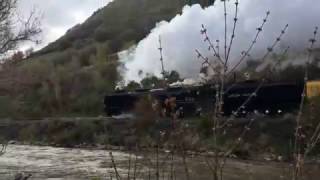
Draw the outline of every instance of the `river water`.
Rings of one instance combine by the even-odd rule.
[[[109,153],[111,151],[103,150],[92,150],[82,149],[60,148],[43,146],[9,145],[5,154],[0,157],[0,180],[13,180],[15,175],[22,172],[26,174],[32,174],[31,180],[80,180],[115,179],[113,166]],[[245,180],[249,179],[270,180],[285,180],[290,173],[288,164],[284,163],[268,162],[260,162],[233,160],[229,159],[225,171],[225,180]],[[153,167],[146,159],[146,156],[153,157],[146,154],[138,156],[134,156],[124,152],[113,151],[113,159],[117,166],[117,170],[121,177],[127,177],[128,171],[128,159],[138,158],[141,163],[139,168],[141,173],[139,179],[147,179],[149,169]],[[191,179],[203,180],[212,179],[211,174],[203,158],[195,157],[188,157],[188,168],[190,173]],[[317,163],[306,168],[306,179],[311,180],[318,180],[320,176],[320,164]],[[180,157],[175,157],[174,163],[176,168],[177,180],[185,180],[184,167]],[[166,162],[169,158],[163,153],[161,162]],[[163,167],[168,169],[170,162]],[[111,173],[114,178],[109,178]],[[160,179],[171,179],[163,177]]]
[[[33,146],[17,145],[10,145],[4,155],[0,157],[0,180],[14,179],[14,175],[22,172],[28,174],[32,174],[32,179],[42,180],[47,179],[47,180],[70,179],[93,179],[96,177],[109,177],[109,172],[113,170],[110,161],[109,151],[101,150],[93,150],[75,149],[61,148]],[[127,161],[129,154],[121,152],[113,152],[114,159],[119,163],[123,161]],[[125,170],[118,169],[120,172]]]

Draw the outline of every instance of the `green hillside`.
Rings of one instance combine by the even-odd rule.
[[[174,17],[177,13],[181,12],[182,8],[185,4],[185,0],[114,0],[105,7],[96,11],[93,15],[82,24],[80,24],[72,28],[62,37],[55,42],[49,45],[36,54],[45,54],[60,51],[64,51],[71,48],[78,49],[78,50],[95,43],[107,43],[110,49],[110,53],[114,53],[120,50],[128,47],[128,45],[139,42],[142,39],[149,33],[152,28],[154,28],[156,23],[162,20],[169,20]]]

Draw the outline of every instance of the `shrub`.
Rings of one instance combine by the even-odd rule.
[[[105,27],[101,26],[102,27],[97,28],[94,33],[94,39],[99,42],[104,42],[109,39],[113,37],[111,35]]]
[[[137,116],[134,127],[135,127],[137,133],[139,134],[143,134],[145,133],[155,124],[156,120],[157,117],[155,112],[154,111],[151,100],[148,96],[146,96],[142,98],[135,104],[134,111],[135,115]]]
[[[197,128],[199,133],[206,137],[208,137],[212,135],[212,133],[213,121],[206,117],[203,117],[198,120]]]

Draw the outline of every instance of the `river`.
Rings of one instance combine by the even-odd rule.
[[[69,148],[60,148],[43,146],[9,145],[5,154],[0,157],[0,180],[13,180],[15,175],[22,172],[26,174],[32,174],[31,180],[85,180],[116,179],[110,177],[110,173],[114,174],[113,164],[109,154],[110,151],[104,150],[73,149]],[[280,180],[287,179],[290,174],[290,167],[288,163],[246,161],[234,160],[229,159],[225,171],[225,180],[245,180],[249,179],[270,180]],[[147,179],[150,167],[154,168],[155,162],[152,166],[148,160],[154,158],[154,154],[134,156],[124,152],[112,151],[113,159],[117,165],[117,170],[121,177],[127,179],[128,171],[128,160],[137,158],[141,162],[139,169],[141,179]],[[210,169],[207,167],[203,157],[188,157],[187,162],[190,175],[193,179],[201,180],[212,179]],[[311,180],[318,180],[320,173],[320,164],[316,163],[306,167],[306,179]],[[184,167],[180,157],[175,157],[173,163],[176,169],[177,180],[185,180]],[[162,154],[162,162],[168,163],[163,165],[163,169],[169,170],[171,160],[168,161],[168,154]],[[171,179],[167,177],[161,177],[161,179]],[[154,177],[155,173],[151,172]],[[132,165],[131,166],[132,173]]]
[[[44,147],[36,146],[14,145],[9,145],[5,154],[0,157],[0,180],[14,179],[14,175],[20,172],[23,172],[27,174],[32,174],[32,179],[41,180],[48,179],[46,180],[71,179],[93,179],[96,177],[104,177],[109,176],[109,172],[112,171],[112,166],[107,162],[110,162],[109,152],[104,150],[93,150],[77,149],[59,148],[43,146]],[[121,152],[113,152],[114,159],[118,162],[127,161],[129,154]],[[119,169],[120,173],[121,169]]]

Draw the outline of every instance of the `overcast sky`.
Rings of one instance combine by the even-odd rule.
[[[42,24],[43,32],[41,36],[42,44],[39,46],[42,47],[51,42],[62,36],[66,31],[75,25],[83,22],[95,11],[101,7],[105,6],[111,0],[19,0],[19,12],[22,16],[27,17],[31,10],[35,8],[43,15]],[[21,48],[27,48],[28,44]]]

